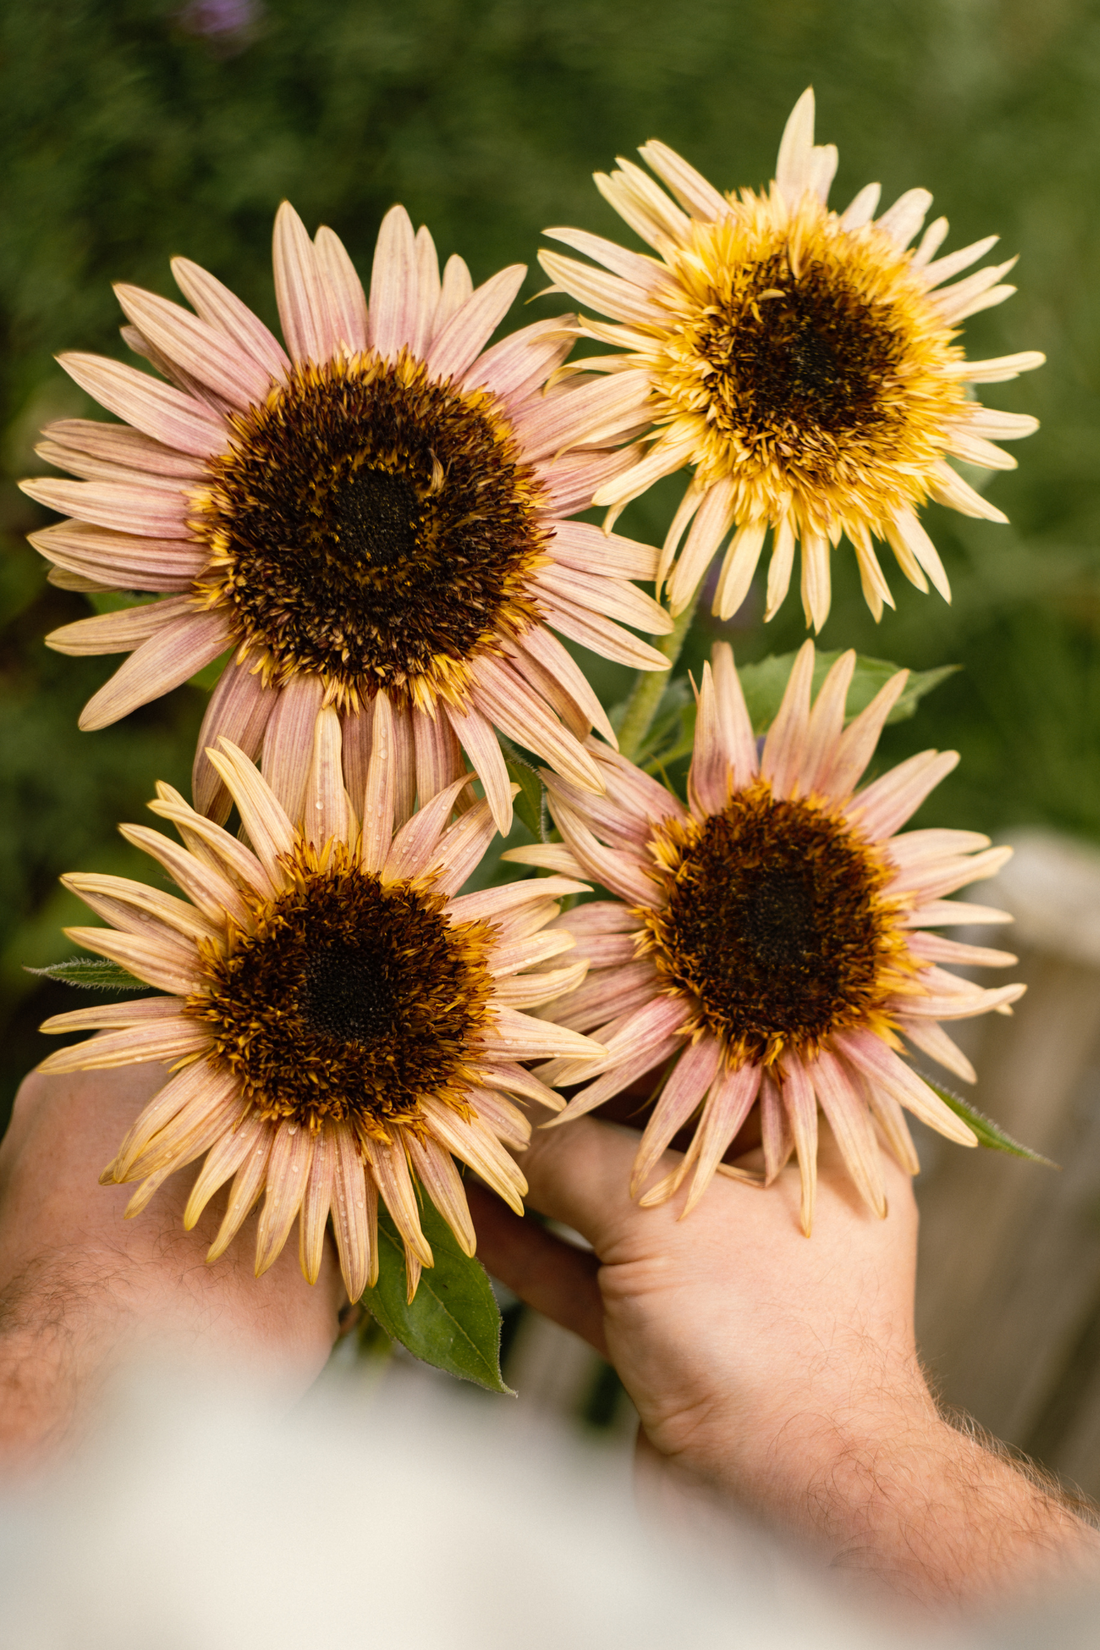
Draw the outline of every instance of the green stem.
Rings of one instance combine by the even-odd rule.
[[[655,646],[669,661],[669,671],[641,671],[628,700],[624,716],[618,731],[619,748],[622,755],[633,761],[651,726],[695,616],[702,584],[675,622],[673,630],[664,636],[654,639]]]

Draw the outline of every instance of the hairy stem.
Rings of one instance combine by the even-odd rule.
[[[661,637],[652,638],[653,644],[669,661],[670,671],[641,671],[628,700],[622,722],[618,730],[619,748],[622,755],[633,760],[640,749],[656,715],[661,699],[669,682],[694,618],[703,581],[695,594],[676,620],[672,631]]]

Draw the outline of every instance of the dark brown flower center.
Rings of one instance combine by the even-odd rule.
[[[743,1058],[770,1059],[791,1043],[813,1050],[829,1033],[879,1010],[891,987],[884,976],[897,948],[889,911],[879,896],[889,873],[834,817],[799,801],[775,801],[764,783],[737,794],[726,809],[687,831],[675,871],[668,874],[668,906],[646,916],[657,942],[660,967],[673,982],[696,999],[702,1021]]]
[[[363,1132],[383,1137],[388,1123],[412,1118],[423,1095],[446,1092],[461,1079],[470,1038],[484,1018],[492,987],[484,962],[488,930],[481,924],[452,927],[442,914],[443,898],[407,883],[387,886],[346,860],[325,874],[311,874],[259,911],[253,932],[236,934],[227,956],[208,959],[209,989],[190,998],[189,1009],[212,1031],[214,1060],[230,1068],[262,1116],[307,1122],[346,1118]]]
[[[521,634],[539,615],[526,581],[540,553],[539,491],[490,399],[431,381],[422,367],[406,358],[389,365],[373,356],[298,368],[264,405],[234,419],[232,449],[213,464],[209,497],[194,525],[214,553],[201,587],[224,604],[237,642],[261,656],[267,679],[281,682],[300,672],[322,674],[342,703],[356,704],[382,686],[398,692],[416,678],[452,682],[465,664],[494,638]]]

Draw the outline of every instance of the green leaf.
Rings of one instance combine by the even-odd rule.
[[[921,1073],[922,1079],[942,1100],[959,1117],[973,1130],[981,1146],[1054,1168],[1060,1167],[1049,1159],[1016,1141],[992,1121],[959,1097]]]
[[[432,1248],[436,1265],[423,1271],[413,1303],[407,1302],[403,1243],[387,1210],[380,1204],[378,1227],[380,1259],[378,1283],[363,1294],[361,1302],[386,1332],[424,1362],[495,1392],[515,1395],[503,1382],[500,1369],[501,1316],[487,1275],[479,1260],[464,1255],[448,1225],[427,1197],[421,1197],[421,1226]]]
[[[545,837],[543,813],[543,787],[540,777],[533,767],[513,752],[506,756],[506,766],[511,780],[519,784],[520,790],[514,799],[515,814],[539,841]]]
[[[767,731],[776,715],[797,655],[792,653],[772,655],[758,662],[739,666],[738,673],[754,729],[759,734]],[[892,662],[859,655],[847,700],[846,716],[848,720],[861,712],[900,667]],[[921,672],[911,672],[905,690],[893,708],[887,720],[890,724],[911,717],[920,699],[959,668],[952,665]],[[840,656],[840,650],[816,653],[813,692],[817,694],[828,671]]]
[[[85,958],[75,958],[42,968],[25,967],[24,971],[34,975],[42,976],[86,989],[110,991],[131,991],[150,992],[153,988],[115,963],[105,959]]]

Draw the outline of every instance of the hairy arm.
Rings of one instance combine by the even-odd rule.
[[[254,1215],[223,1259],[207,1268],[204,1258],[220,1219],[224,1196],[214,1200],[192,1232],[184,1232],[181,1216],[194,1174],[172,1175],[140,1217],[122,1219],[133,1187],[100,1187],[96,1179],[143,1105],[165,1080],[162,1066],[143,1066],[60,1077],[31,1075],[20,1090],[0,1153],[0,1464],[31,1464],[78,1434],[104,1383],[120,1362],[138,1356],[233,1360],[296,1390],[305,1390],[323,1367],[335,1338],[343,1295],[334,1258],[329,1255],[316,1288],[306,1284],[290,1246],[259,1281],[253,1275]]]
[[[679,1202],[640,1211],[626,1192],[637,1136],[616,1126],[584,1118],[561,1129],[541,1130],[522,1160],[534,1209],[577,1230],[594,1248],[591,1254],[566,1245],[532,1221],[521,1222],[487,1193],[476,1196],[479,1251],[490,1269],[532,1306],[583,1336],[614,1364],[641,1416],[641,1477],[651,1491],[674,1501],[703,1488],[816,1545],[832,1564],[929,1606],[972,1601],[1100,1567],[1100,1540],[1051,1487],[1035,1481],[973,1435],[951,1426],[937,1410],[917,1359],[913,1326],[917,1217],[909,1178],[888,1164],[890,1214],[881,1223],[860,1206],[828,1137],[823,1142],[815,1233],[809,1241],[799,1231],[797,1173],[788,1171],[766,1192],[719,1177],[690,1217],[679,1221]]]

